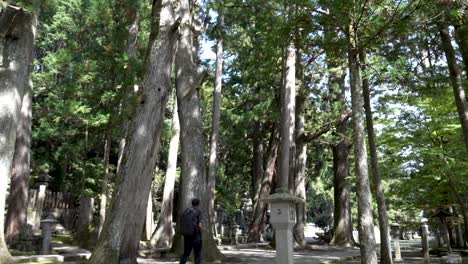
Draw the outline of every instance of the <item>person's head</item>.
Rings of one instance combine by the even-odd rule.
[[[198,207],[200,203],[200,199],[196,198],[193,198],[191,202],[192,206],[194,207]]]

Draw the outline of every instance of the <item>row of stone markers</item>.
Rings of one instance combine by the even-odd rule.
[[[402,258],[400,246],[400,224],[390,224],[391,231],[391,235],[393,243],[394,257],[394,262],[405,262]],[[421,223],[421,243],[423,255],[423,259],[424,263],[430,263],[429,246],[429,236],[427,220],[423,219]],[[448,245],[448,254],[441,257],[440,263],[453,264],[462,264],[462,257],[458,254],[453,254],[450,249]]]
[[[80,235],[80,232],[89,232],[88,228],[92,222],[94,203],[93,198],[81,197],[79,201],[75,202],[71,194],[56,192],[52,192],[47,189],[50,178],[46,173],[42,173],[36,182],[36,189],[31,189],[28,195],[27,224],[16,240],[10,242],[9,247],[21,251],[35,251],[43,254],[47,254],[50,247],[50,241],[52,232],[59,231],[67,231],[75,233],[79,237],[87,237]],[[41,235],[36,235],[40,232]]]

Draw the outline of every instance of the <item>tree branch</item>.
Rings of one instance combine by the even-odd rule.
[[[323,125],[317,130],[310,134],[309,133],[305,133],[298,139],[308,142],[308,141],[312,141],[316,139],[329,131],[335,126],[340,123],[344,122],[351,117],[352,113],[352,111],[348,111],[342,113],[338,116],[336,120],[327,123]]]

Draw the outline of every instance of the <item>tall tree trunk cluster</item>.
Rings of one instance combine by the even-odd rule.
[[[348,130],[348,118],[338,120],[335,125],[336,134],[338,138],[336,143],[332,147],[333,160],[334,190],[334,226],[331,244],[341,246],[351,246],[355,243],[351,232],[353,231],[350,200],[351,188],[351,184],[349,180],[349,152],[351,144],[347,138]],[[330,92],[332,95],[331,105],[339,105],[338,109],[331,109],[346,112],[345,91],[345,79],[346,75],[345,66],[345,53],[340,50],[329,48],[326,49],[327,57],[327,65],[329,77],[328,82]],[[342,41],[337,35],[331,25],[325,24],[325,36],[328,43],[336,45]]]
[[[29,173],[29,155],[32,85],[30,77],[34,53],[34,42],[37,24],[38,2],[34,2],[35,10],[29,11],[8,4],[0,12],[0,131],[0,252],[0,263],[11,263],[12,259],[6,246],[4,233],[5,227],[5,203],[8,181],[12,173],[13,161],[15,165],[15,171],[12,179],[11,198],[16,203],[11,203],[7,218],[9,220],[6,232],[8,239],[13,239],[18,235],[25,223],[26,207]]]
[[[221,102],[222,81],[223,67],[223,39],[224,15],[223,11],[221,9],[218,14],[218,41],[216,47],[216,63],[215,84],[215,88],[213,96],[212,132],[211,130],[210,147],[209,165],[208,174],[208,189],[210,201],[209,202],[209,220],[211,225],[215,226],[215,190],[216,176],[217,154],[220,122]]]
[[[370,90],[369,79],[366,75],[362,80],[362,88],[363,92],[365,113],[368,139],[371,158],[371,164],[374,182],[378,211],[379,224],[381,239],[381,264],[391,264],[393,263],[391,251],[386,204],[382,186],[381,176],[378,164],[377,148],[376,143],[371,106],[370,101]],[[359,49],[359,57],[362,71],[365,72],[367,65],[367,60],[366,55],[363,49]]]
[[[349,44],[348,58],[350,77],[350,82],[352,105],[353,130],[354,144],[355,166],[358,202],[358,219],[360,247],[362,263],[378,263],[377,257],[373,223],[373,219],[371,197],[368,169],[367,154],[365,139],[365,124],[364,101],[362,89],[361,73],[360,71],[358,30],[355,21],[352,21],[349,26],[348,37],[348,46]]]
[[[207,180],[203,150],[203,137],[200,100],[199,96],[198,87],[200,86],[204,76],[198,73],[196,61],[198,49],[194,44],[194,15],[191,10],[194,10],[193,2],[188,0],[181,0],[179,7],[180,24],[179,33],[179,42],[175,60],[176,74],[176,78],[177,100],[179,108],[179,115],[181,130],[181,180],[179,192],[184,194],[179,198],[178,220],[182,214],[184,209],[191,206],[191,199],[196,198],[201,199],[201,207],[205,215],[209,210],[210,196],[205,195],[207,192]],[[203,261],[210,262],[222,260],[223,256],[217,247],[213,234],[213,229],[210,221],[206,221],[202,236],[202,257]],[[176,248],[180,249],[181,245],[177,240],[180,236],[176,227],[176,238],[174,242]]]
[[[174,188],[176,177],[177,159],[179,146],[180,132],[179,116],[177,104],[177,99],[174,103],[172,122],[172,135],[170,141],[168,159],[164,185],[163,198],[159,220],[156,229],[151,238],[151,244],[156,248],[167,248],[171,246],[173,233],[172,225],[173,219],[173,206]]]
[[[144,215],[146,210],[153,172],[156,164],[159,150],[161,129],[163,123],[165,110],[170,87],[172,63],[177,41],[177,32],[178,24],[175,20],[175,3],[172,1],[163,0],[155,4],[160,6],[159,30],[158,35],[150,41],[148,48],[148,57],[142,84],[142,90],[130,133],[129,142],[122,161],[122,166],[117,175],[109,214],[105,221],[101,235],[88,263],[136,263],[140,237],[145,219],[137,216]]]
[[[438,27],[440,35],[441,41],[441,46],[445,54],[446,59],[449,72],[450,81],[453,89],[455,101],[462,129],[462,133],[465,145],[467,151],[468,153],[468,104],[466,100],[466,96],[464,88],[463,88],[459,69],[457,63],[455,51],[452,45],[452,40],[450,36],[449,31],[448,25],[442,23],[438,23]],[[463,36],[458,38],[462,41],[464,40]],[[462,47],[463,50],[466,47]]]

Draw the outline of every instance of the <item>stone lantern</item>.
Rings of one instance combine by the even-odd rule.
[[[46,189],[48,185],[48,183],[51,179],[52,177],[48,175],[48,169],[44,169],[41,173],[36,181],[36,185],[38,186],[39,191],[36,200],[34,211],[35,212],[33,226],[33,230],[38,230],[40,226],[42,217],[43,209],[46,193]]]
[[[293,263],[293,249],[294,239],[292,229],[296,223],[296,204],[305,202],[304,200],[286,193],[276,193],[264,199],[264,201],[270,204],[271,219],[270,220],[275,230],[277,255],[277,264],[284,264]]]

